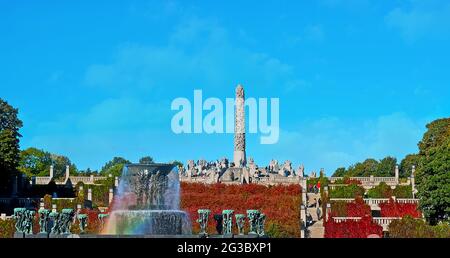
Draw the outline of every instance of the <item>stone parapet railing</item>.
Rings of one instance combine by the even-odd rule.
[[[375,217],[371,220],[375,223],[383,227],[383,231],[388,231],[390,223],[395,220],[397,220],[402,219],[399,217]],[[333,217],[333,220],[338,223],[341,223],[347,221],[357,221],[361,220],[361,217]]]
[[[369,205],[377,205],[381,203],[385,203],[389,202],[389,198],[363,198],[364,202]],[[394,200],[398,203],[418,203],[419,201],[419,199],[407,198],[397,198]],[[352,202],[355,200],[352,198],[330,198],[330,201]]]

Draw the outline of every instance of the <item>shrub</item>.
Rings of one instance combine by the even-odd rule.
[[[214,214],[221,214],[222,210],[229,209],[233,209],[235,214],[241,213],[246,215],[247,209],[257,209],[266,214],[266,233],[272,237],[300,237],[300,224],[299,222],[301,198],[299,185],[290,185],[286,186],[280,185],[268,187],[254,184],[242,185],[233,185],[217,184],[207,185],[195,183],[183,183],[181,185],[181,208],[190,214],[194,234],[199,231],[199,224],[195,221],[198,217],[197,209],[210,209],[211,213],[208,224],[208,231],[211,235],[216,233],[215,226]],[[248,228],[248,222],[246,222],[246,231]],[[236,227],[232,230],[236,233]]]
[[[368,191],[368,197],[371,198],[391,198],[393,195],[393,191],[390,186],[388,186],[385,182],[381,182],[379,185],[373,188]]]
[[[403,217],[408,215],[413,217],[416,218],[420,218],[422,214],[421,213],[418,209],[418,208],[417,204],[411,203],[398,203],[396,202],[392,199],[390,199],[388,203],[380,203],[379,206],[381,209],[381,216],[384,217]]]
[[[450,238],[450,225],[447,223],[442,223],[435,226],[428,225],[424,220],[420,219],[416,219],[410,216],[406,216],[400,220],[396,220],[392,222],[389,226],[389,237],[396,238]]]
[[[12,238],[14,237],[15,227],[15,220],[10,219],[8,220],[0,220],[0,238]]]
[[[411,185],[398,185],[393,191],[393,196],[395,196],[397,198],[412,198],[412,189]]]
[[[330,190],[330,198],[355,198],[359,196],[363,196],[365,191],[363,187],[356,184],[349,184],[351,185],[344,186],[340,186]]]
[[[370,234],[375,234],[381,237],[383,230],[381,226],[373,222],[371,216],[364,216],[358,221],[349,220],[342,222],[338,223],[331,219],[324,223],[325,229],[325,233],[324,238],[367,238]]]

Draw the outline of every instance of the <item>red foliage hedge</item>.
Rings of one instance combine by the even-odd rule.
[[[245,214],[248,209],[257,209],[266,214],[267,218],[266,223],[266,230],[269,235],[273,237],[300,237],[300,230],[299,219],[300,213],[299,209],[301,201],[301,189],[299,185],[291,185],[285,186],[281,185],[268,187],[254,184],[242,185],[237,185],[215,184],[209,185],[194,183],[187,183],[183,182],[181,185],[181,208],[189,213],[192,223],[193,233],[199,232],[199,225],[196,221],[198,217],[197,209],[207,209],[211,210],[208,225],[208,232],[216,235],[215,222],[212,215],[217,214],[221,214],[222,210],[229,209],[234,210],[234,214]],[[247,222],[245,228],[249,228]]]
[[[411,203],[399,203],[395,202],[392,198],[388,203],[383,203],[379,204],[379,205],[381,209],[381,216],[384,217],[403,217],[409,215],[414,218],[418,218],[422,217],[422,215],[418,208],[417,204]]]
[[[324,223],[325,227],[325,238],[367,238],[370,234],[375,234],[381,237],[383,230],[381,226],[373,222],[371,216],[364,216],[358,221],[349,220],[342,222],[337,223],[332,219]]]

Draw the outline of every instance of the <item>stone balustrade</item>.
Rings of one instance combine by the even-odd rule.
[[[389,202],[389,198],[363,198],[364,202],[369,205],[377,205],[381,203],[385,203]],[[395,199],[397,203],[413,203],[417,204],[419,201],[419,199],[407,198],[397,198]],[[355,200],[352,198],[330,198],[330,201],[352,202]]]
[[[389,226],[394,220],[398,220],[402,218],[400,217],[374,217],[373,216],[372,221],[383,227],[383,231],[387,231],[389,230]],[[333,217],[333,220],[337,223],[341,223],[347,221],[357,221],[361,220],[361,217]]]
[[[75,185],[79,182],[81,182],[85,184],[93,184],[98,180],[103,180],[107,179],[107,177],[101,176],[70,176],[68,177],[73,185]],[[35,177],[35,181],[36,185],[45,185],[49,183],[51,179],[51,177]],[[65,180],[60,182],[56,182],[56,184],[66,184],[67,180],[67,179]]]

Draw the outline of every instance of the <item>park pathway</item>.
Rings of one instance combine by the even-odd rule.
[[[313,224],[308,227],[309,233],[309,238],[323,238],[324,236],[323,215],[322,213],[319,219],[317,213],[317,209],[316,205],[317,199],[318,201],[320,197],[320,193],[317,194],[313,193],[307,193],[308,202],[309,206],[313,204],[313,207],[308,207],[307,209],[307,213],[312,215]]]

